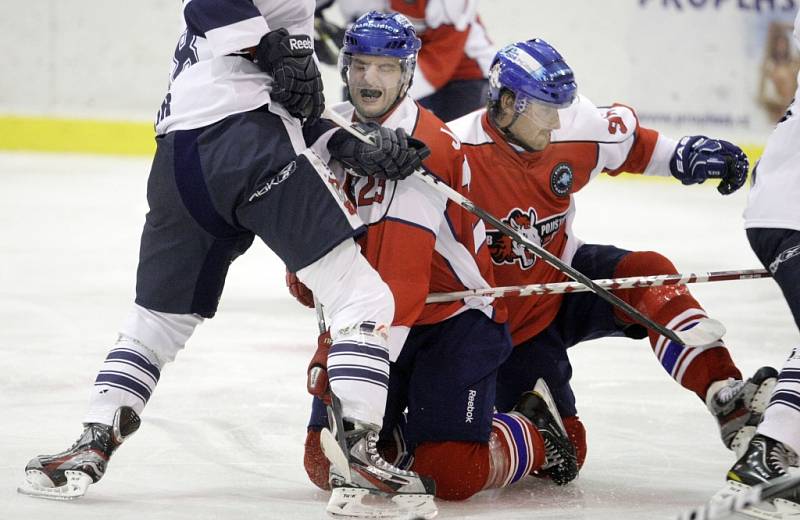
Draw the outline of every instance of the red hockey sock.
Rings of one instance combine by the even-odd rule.
[[[483,489],[507,486],[527,475],[532,471],[539,468],[545,461],[544,443],[540,433],[527,419],[516,413],[495,414],[489,442],[485,443],[452,441],[423,443],[416,448],[413,470],[434,479],[436,483],[436,497],[447,500],[465,500]]]
[[[652,331],[647,331],[654,352],[664,368],[679,384],[692,391],[704,400],[706,391],[712,382],[732,377],[741,380],[741,374],[733,362],[728,351],[721,340],[703,347],[681,346]],[[638,310],[658,323],[675,330],[684,330],[694,325],[700,320],[707,317],[706,313],[684,285],[672,285],[620,291],[620,296]],[[615,277],[643,276],[658,274],[676,274],[677,270],[668,259],[655,252],[632,252],[623,258],[614,273]],[[628,322],[633,321],[623,312],[616,308],[615,312],[618,319]]]

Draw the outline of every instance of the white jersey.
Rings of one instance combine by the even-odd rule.
[[[744,212],[745,228],[779,228],[800,230],[800,85],[794,99],[783,119],[779,122],[769,138],[763,154],[756,168],[747,206]],[[794,33],[796,41],[800,45],[800,12],[795,21]],[[797,80],[800,84],[800,74]]]
[[[314,0],[230,0],[226,2],[216,2],[185,0],[183,4],[183,30],[174,53],[168,91],[156,119],[156,132],[161,135],[171,131],[198,128],[214,123],[230,115],[255,109],[269,103],[271,78],[256,65],[243,50],[256,46],[267,32],[283,27],[291,34],[313,35]]]

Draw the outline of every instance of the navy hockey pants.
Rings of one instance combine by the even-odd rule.
[[[567,349],[581,342],[604,337],[625,336],[640,339],[646,337],[646,331],[642,326],[623,323],[616,319],[613,306],[590,291],[565,295],[556,318],[550,325],[536,336],[517,345],[498,371],[497,398],[497,408],[501,413],[511,410],[523,392],[530,390],[539,378],[543,378],[548,385],[561,415],[565,417],[577,415],[575,399],[570,383],[572,371]],[[607,245],[585,244],[577,250],[571,265],[591,279],[601,279],[612,278],[618,264],[630,251]]]
[[[773,278],[780,287],[793,315],[796,325],[800,331],[800,231],[787,229],[753,228],[747,230],[747,236],[753,250],[761,262],[772,274]]]

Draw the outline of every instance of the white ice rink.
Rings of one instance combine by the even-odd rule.
[[[174,364],[165,370],[138,432],[114,457],[105,478],[78,501],[66,503],[32,499],[15,493],[27,460],[36,454],[57,452],[69,446],[79,434],[90,387],[133,297],[139,234],[146,210],[145,189],[149,160],[0,154],[0,481],[0,520],[323,519],[327,496],[308,482],[301,464],[309,398],[305,392],[305,367],[316,341],[314,312],[295,303],[285,290],[283,266],[260,242],[233,265],[217,317],[203,324]],[[572,350],[579,413],[588,430],[589,457],[578,480],[563,488],[530,478],[510,489],[480,494],[466,503],[440,503],[440,518],[643,520],[669,519],[684,509],[702,503],[719,488],[733,457],[722,445],[714,421],[697,398],[673,382],[658,365],[647,342],[615,339],[586,343]],[[711,186],[685,187],[676,182],[599,179],[579,195],[576,229],[584,240],[635,249],[653,249],[668,255],[683,272],[760,267],[746,242],[740,216],[747,190],[723,199]],[[710,315],[726,323],[728,346],[746,377],[763,364],[781,365],[799,336],[778,290],[770,279],[695,285],[693,291]]]

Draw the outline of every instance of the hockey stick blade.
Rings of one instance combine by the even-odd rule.
[[[623,311],[634,320],[642,325],[675,342],[683,345],[702,346],[709,343],[698,344],[686,343],[676,330],[669,329],[646,316],[632,306],[609,291],[597,285],[590,279],[539,245],[533,242],[498,219],[477,206],[471,201],[445,183],[421,169],[417,169],[412,175],[428,184],[450,200],[469,212],[477,216],[527,249],[533,254],[570,278],[585,285],[599,297]],[[326,107],[322,117],[329,119],[352,135],[367,143],[372,143],[371,139],[363,132],[355,127],[345,118],[331,109]]]
[[[328,428],[323,428],[320,433],[320,442],[322,450],[325,455],[331,463],[340,473],[347,483],[352,482],[352,477],[347,456],[342,450],[340,443]]]
[[[695,326],[689,329],[674,332],[681,340],[686,345],[697,346],[701,347],[710,345],[723,337],[726,332],[725,326],[717,320],[709,318],[703,318]]]
[[[773,499],[778,499],[785,493],[800,488],[800,475],[784,477],[768,483],[752,487],[734,495],[728,496],[721,500],[711,502],[684,512],[677,516],[675,520],[733,520],[744,517],[755,518],[774,518],[774,520],[780,520],[792,518],[800,518],[800,515],[791,514],[790,516],[776,515],[767,513],[767,517],[750,512],[755,508]]]

